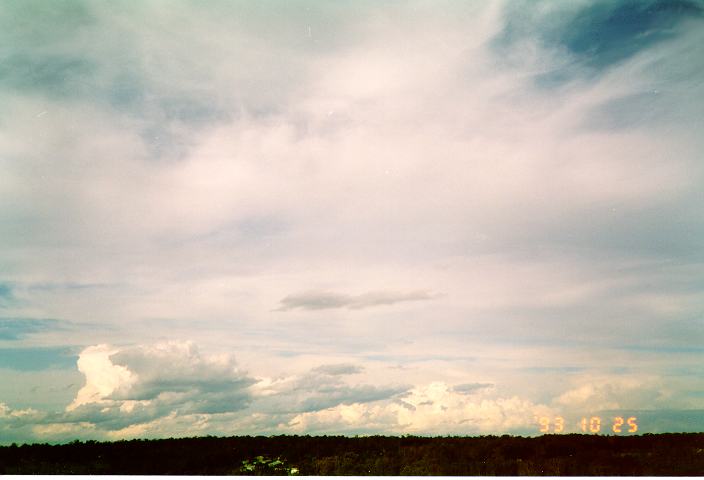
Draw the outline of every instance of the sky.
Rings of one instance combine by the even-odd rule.
[[[0,443],[245,434],[536,435],[544,417],[551,432],[562,417],[567,431],[578,431],[580,418],[599,417],[607,434],[614,416],[637,417],[639,432],[704,431],[704,54],[703,1],[320,1],[8,0],[0,10]]]

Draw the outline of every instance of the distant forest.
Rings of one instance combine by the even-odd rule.
[[[153,475],[518,475],[576,475],[695,476],[704,475],[704,434],[648,434],[640,436],[604,436],[571,434],[528,438],[507,436],[457,437],[376,436],[352,437],[337,436],[207,437],[153,440],[136,440],[112,442],[78,441],[62,445],[38,444],[0,447],[0,474],[130,474]]]

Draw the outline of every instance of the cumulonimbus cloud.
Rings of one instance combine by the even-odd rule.
[[[78,410],[89,411],[91,406],[97,406],[102,411],[116,410],[125,413],[150,412],[155,415],[176,411],[187,413],[215,413],[241,410],[250,402],[247,388],[255,382],[237,368],[232,357],[228,355],[202,355],[192,342],[166,342],[152,345],[137,345],[123,348],[106,345],[99,345],[86,348],[79,356],[78,367],[85,377],[85,383],[67,409],[69,413]]]

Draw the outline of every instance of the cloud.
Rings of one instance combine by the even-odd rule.
[[[11,419],[17,419],[29,417],[36,418],[40,416],[38,411],[31,409],[12,409],[4,403],[0,403],[0,419],[4,420]]]
[[[32,440],[38,438],[32,434],[32,429],[42,425],[47,417],[46,413],[31,408],[21,409],[12,408],[4,403],[0,402],[0,443],[5,444],[25,439]]]
[[[231,355],[201,355],[196,347],[190,342],[167,342],[150,345],[137,345],[124,348],[101,345],[86,348],[80,355],[78,362],[79,370],[85,375],[85,383],[67,409],[67,418],[122,427],[155,419],[176,412],[183,415],[234,412],[245,408],[251,399],[247,389],[254,381],[238,370]]]
[[[120,388],[127,388],[136,381],[136,377],[130,370],[123,366],[113,364],[109,356],[118,351],[107,345],[99,345],[84,349],[79,356],[77,364],[79,370],[85,377],[85,384],[79,391],[73,402],[67,408],[68,412],[86,404],[100,402],[107,398],[116,390]]]
[[[629,376],[620,376],[588,373],[576,376],[570,381],[571,387],[555,398],[552,404],[567,411],[578,412],[625,409],[629,410],[674,408],[695,408],[695,405],[688,404],[689,399],[682,397],[678,399],[673,398],[672,385],[655,375],[639,374],[633,374]]]
[[[551,411],[547,406],[535,404],[517,397],[497,398],[474,396],[469,399],[464,393],[453,392],[453,389],[443,382],[435,382],[415,387],[404,395],[399,395],[399,402],[341,405],[323,410],[299,414],[287,424],[296,431],[328,432],[372,432],[381,431],[397,433],[448,434],[474,434],[494,432],[526,432],[534,430],[535,416],[540,412]]]
[[[315,411],[341,405],[347,405],[355,403],[365,403],[392,398],[406,392],[410,386],[406,385],[377,385],[361,384],[351,385],[341,377],[362,372],[360,367],[348,364],[318,366],[303,374],[273,379],[263,379],[252,388],[256,396],[261,397],[259,408],[273,414],[287,414],[300,412]]]
[[[397,303],[430,300],[438,297],[426,291],[417,291],[405,293],[384,291],[370,292],[358,295],[352,295],[323,291],[309,291],[298,294],[290,295],[280,300],[281,306],[278,310],[283,311],[298,309],[309,310],[316,310],[345,308],[354,310],[386,305],[392,305]]]
[[[2,271],[0,339],[28,349],[94,345],[79,360],[87,383],[62,421],[89,422],[99,431],[163,432],[192,423],[205,431],[237,425],[284,425],[296,415],[381,408],[376,426],[401,412],[378,405],[401,400],[406,384],[420,389],[442,381],[452,399],[509,399],[548,404],[567,380],[523,368],[569,366],[576,372],[623,368],[677,379],[667,402],[698,406],[687,385],[698,382],[701,298],[704,292],[701,111],[704,31],[700,9],[690,2],[457,2],[440,5],[414,0],[380,5],[313,2],[282,7],[223,2],[205,9],[186,2],[167,8],[161,3],[10,3],[0,11],[0,44],[9,46],[0,58],[0,267]],[[181,346],[153,346],[167,338],[191,339],[205,352],[234,351],[240,364],[270,380],[256,383],[233,364]],[[607,406],[618,390],[594,388],[566,396],[577,404],[581,394]],[[43,318],[71,318],[71,329],[40,322]],[[11,385],[19,370],[5,368],[0,384]],[[496,387],[473,391],[470,378]],[[365,368],[323,367],[341,362]],[[71,402],[53,394],[50,404]]]
[[[490,434],[494,433],[537,434],[537,417],[568,417],[570,431],[578,428],[578,419],[588,414],[610,415],[610,411],[640,412],[642,432],[662,428],[669,417],[681,422],[683,417],[663,411],[666,406],[692,409],[702,405],[683,398],[672,400],[681,388],[673,378],[667,381],[653,374],[603,375],[580,371],[566,378],[558,371],[561,386],[540,401],[525,395],[506,393],[506,386],[494,381],[471,382],[455,384],[441,380],[404,385],[393,384],[383,376],[372,382],[368,370],[351,363],[324,363],[294,375],[255,379],[242,373],[229,355],[204,354],[190,342],[164,342],[129,346],[95,345],[81,351],[78,367],[85,378],[84,385],[63,413],[0,405],[0,441],[31,439],[59,441],[75,438],[112,439],[202,434],[344,433],[349,434]]]
[[[78,366],[86,382],[63,412],[41,412],[33,410],[19,420],[0,422],[0,430],[12,431],[15,439],[23,436],[47,439],[84,438],[118,439],[139,436],[171,436],[202,431],[230,433],[246,424],[249,433],[256,433],[289,421],[301,412],[310,412],[346,405],[385,401],[405,392],[410,387],[393,385],[348,384],[343,378],[364,371],[360,366],[347,363],[319,365],[302,374],[276,379],[261,379],[257,382],[239,371],[230,355],[203,355],[191,342],[166,342],[157,344],[125,346],[96,345],[86,348],[79,355]],[[12,410],[8,407],[0,413],[9,419]]]
[[[495,386],[490,383],[467,383],[465,384],[454,385],[451,391],[464,394],[472,394],[484,389],[490,388]]]
[[[336,364],[322,365],[313,369],[314,372],[318,372],[324,374],[334,376],[355,374],[363,372],[364,369],[358,365],[340,363],[342,364]]]

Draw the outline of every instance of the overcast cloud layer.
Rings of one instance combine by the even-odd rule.
[[[704,101],[704,3],[690,0],[619,2],[403,2],[71,1],[5,1],[0,9],[0,283],[0,443],[206,434],[349,433],[428,434],[537,433],[536,416],[638,415],[642,431],[704,430],[704,129],[701,106]]]

